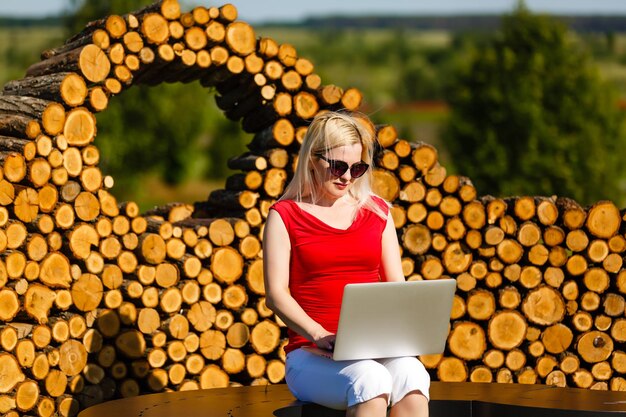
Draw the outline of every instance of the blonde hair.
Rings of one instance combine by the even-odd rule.
[[[363,207],[386,219],[386,215],[379,205],[371,198],[374,194],[371,187],[375,140],[375,128],[367,116],[357,113],[342,111],[325,111],[317,114],[309,126],[303,140],[298,156],[298,163],[293,178],[287,186],[280,200],[293,200],[301,203],[306,196],[315,204],[319,199],[319,194],[315,186],[315,181],[310,169],[314,156],[327,153],[331,149],[342,146],[361,144],[362,148],[361,160],[371,166],[362,177],[355,179],[349,193],[357,202],[359,208]]]

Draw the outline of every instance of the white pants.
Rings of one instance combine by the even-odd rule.
[[[412,391],[419,391],[429,399],[430,376],[420,361],[414,357],[407,357],[371,360],[343,361],[335,361],[312,353],[302,349],[296,349],[288,354],[286,360],[286,382],[293,395],[300,401],[311,402],[330,408],[342,410],[384,394],[388,395],[389,402],[392,406]]]

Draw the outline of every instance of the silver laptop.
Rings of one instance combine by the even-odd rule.
[[[345,286],[334,350],[331,352],[316,348],[305,348],[313,352],[337,360],[351,360],[383,358],[443,353],[449,329],[451,309],[456,286],[454,278],[428,281],[388,282],[357,284],[349,284]]]

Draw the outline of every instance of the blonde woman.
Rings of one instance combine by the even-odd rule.
[[[371,170],[374,148],[374,129],[367,117],[346,112],[325,112],[315,117],[308,129],[303,141],[295,174],[282,197],[271,209],[265,227],[263,245],[267,304],[288,326],[289,342],[286,348],[286,381],[290,390],[299,400],[313,402],[335,409],[347,409],[346,416],[386,416],[388,406],[391,417],[423,417],[428,415],[429,375],[421,363],[414,357],[350,361],[334,361],[301,348],[309,345],[332,350],[337,328],[343,288],[349,283],[404,280],[396,232],[387,203],[371,191]]]

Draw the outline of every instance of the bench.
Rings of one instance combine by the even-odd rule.
[[[626,392],[597,391],[574,388],[563,388],[540,385],[432,382],[431,387],[430,417],[491,417],[496,416],[519,417],[610,417],[626,416]],[[80,413],[79,417],[232,417],[338,417],[346,414],[312,404],[297,402],[284,384],[276,385],[243,387],[153,394],[111,401],[88,408]]]

